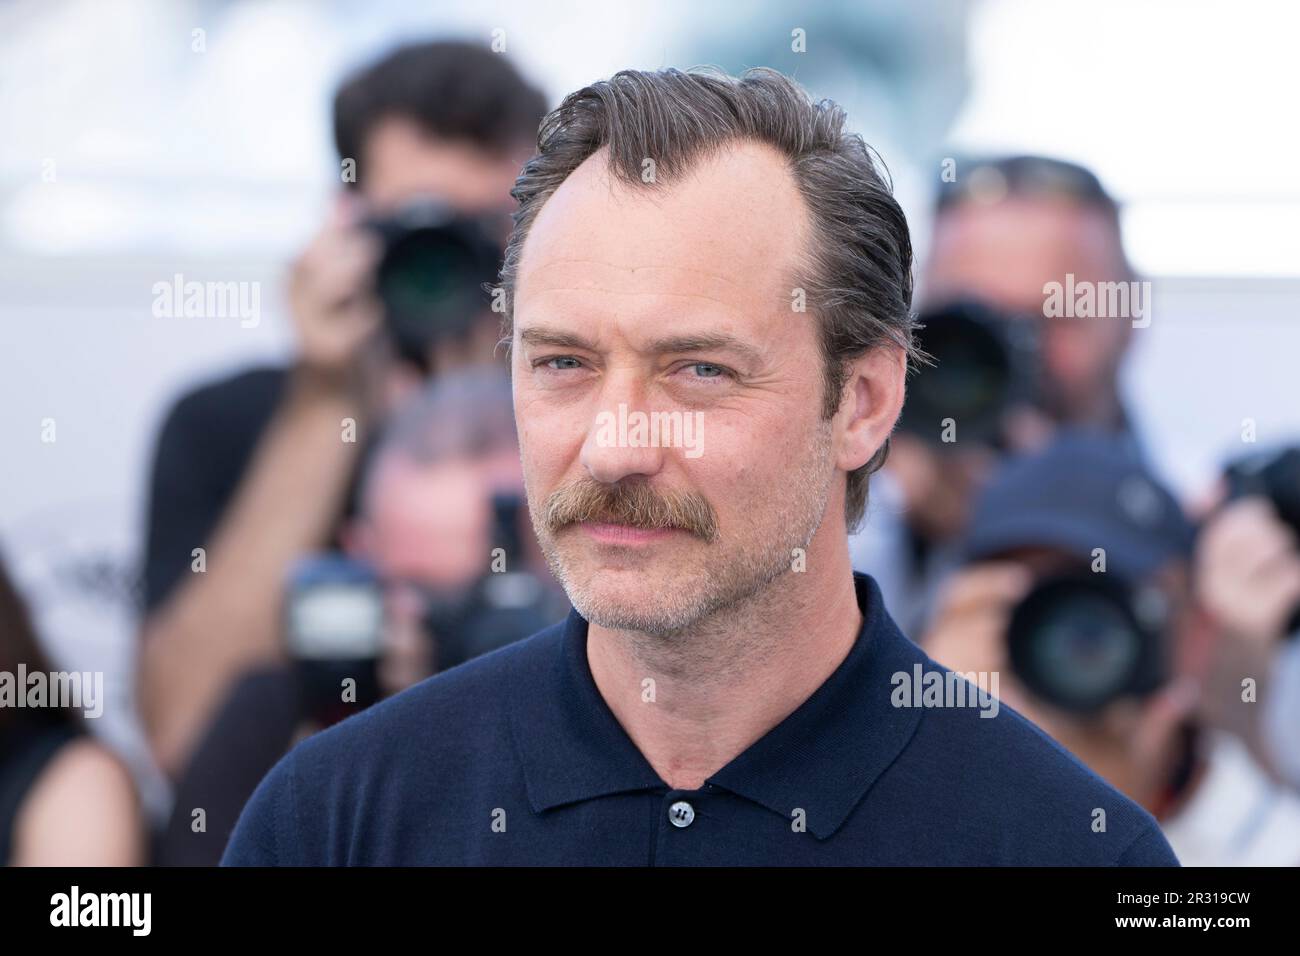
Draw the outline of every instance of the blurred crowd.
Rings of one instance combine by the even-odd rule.
[[[136,702],[154,760],[172,786],[171,812],[161,820],[144,815],[125,765],[91,732],[77,707],[0,708],[0,859],[11,864],[216,864],[242,807],[263,775],[296,741],[440,671],[540,630],[569,609],[538,551],[524,499],[506,350],[492,294],[511,221],[511,189],[549,104],[506,57],[471,43],[434,42],[402,47],[345,80],[332,103],[341,188],[319,231],[297,258],[286,281],[297,346],[293,361],[199,384],[173,402],[155,441],[148,491]],[[1150,295],[1126,258],[1118,206],[1091,171],[1056,158],[961,157],[939,183],[929,249],[917,272],[920,343],[930,362],[915,370],[885,468],[873,478],[866,521],[848,539],[855,568],[876,577],[894,619],[937,662],[966,675],[999,674],[998,697],[1155,816],[1184,865],[1300,865],[1300,447],[1258,447],[1250,434],[1195,501],[1180,501],[1167,489],[1119,392],[1120,373]],[[0,567],[0,672],[53,673],[20,595]],[[1055,282],[1069,307],[1082,289],[1125,298],[1121,314],[1096,317],[1045,307],[1045,289]]]

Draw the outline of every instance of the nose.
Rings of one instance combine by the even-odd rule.
[[[604,389],[601,402],[588,430],[581,453],[581,464],[595,481],[612,485],[628,477],[652,477],[662,470],[668,450],[657,446],[652,417],[637,389],[611,382],[611,386]]]

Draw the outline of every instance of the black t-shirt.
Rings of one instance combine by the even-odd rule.
[[[144,610],[147,615],[157,609],[191,567],[194,548],[206,546],[239,488],[261,437],[284,397],[289,370],[281,367],[259,367],[199,387],[178,400],[165,419],[156,445],[150,484],[143,575]],[[355,473],[352,487],[331,539],[336,538],[338,525],[354,511]]]
[[[287,372],[280,368],[255,368],[198,388],[178,399],[161,428],[154,456],[148,504],[148,522],[143,573],[144,602],[146,614],[156,610],[191,566],[193,548],[205,547],[240,484],[258,442],[283,395]]]

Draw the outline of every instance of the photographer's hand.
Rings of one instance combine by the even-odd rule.
[[[381,323],[381,309],[371,287],[380,252],[379,240],[360,229],[356,223],[358,212],[348,196],[340,197],[329,218],[291,268],[288,299],[298,341],[300,367],[324,376],[349,377],[361,360],[364,345]]]
[[[1269,503],[1261,498],[1245,498],[1229,503],[1210,518],[1199,539],[1195,557],[1196,588],[1201,602],[1220,625],[1232,635],[1257,644],[1267,644],[1283,636],[1287,620],[1300,603],[1300,547],[1293,533],[1277,517]]]
[[[985,562],[974,564],[956,573],[947,583],[937,603],[936,613],[921,646],[930,657],[944,666],[959,672],[1000,672],[1004,683],[1009,674],[1009,661],[1006,643],[1006,633],[1013,608],[1030,591],[1034,577],[1028,568],[1013,562]]]

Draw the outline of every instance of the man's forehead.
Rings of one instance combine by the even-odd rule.
[[[1121,269],[1120,251],[1114,229],[1101,212],[1063,201],[1008,200],[993,206],[960,208],[945,213],[936,221],[929,270],[931,280],[969,278],[979,281],[985,273],[999,273],[989,281],[1021,281],[1033,286],[1059,277],[1068,270],[1097,281],[1115,277]]]
[[[781,293],[788,301],[788,282],[800,260],[807,229],[807,212],[792,176],[773,150],[753,144],[744,144],[702,159],[667,183],[651,186],[623,183],[610,173],[603,150],[589,158],[555,191],[535,219],[520,261],[518,296],[564,289],[647,294],[694,295],[724,301]]]
[[[696,265],[667,257],[655,263],[643,258],[633,263],[613,261],[609,257],[595,256],[574,257],[556,256],[540,260],[530,267],[528,285],[530,296],[557,293],[590,291],[618,295],[636,295],[677,296],[725,303],[733,299],[750,294],[754,290],[724,263]]]

